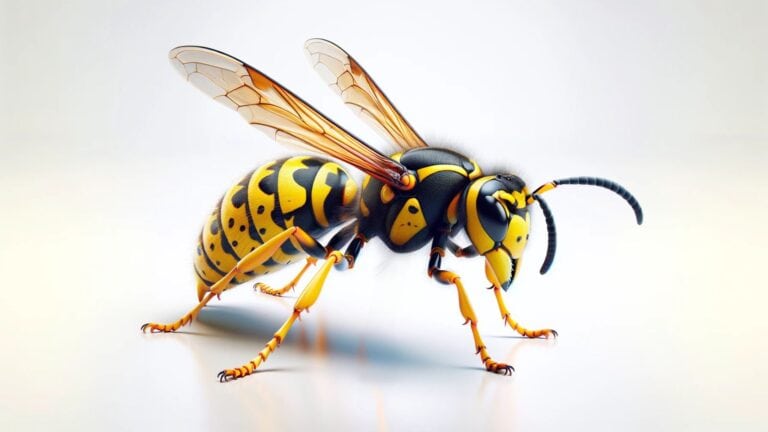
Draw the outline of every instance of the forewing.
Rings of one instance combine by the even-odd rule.
[[[427,147],[427,145],[394,106],[366,72],[350,55],[336,45],[329,41],[321,39],[310,39],[305,44],[305,50],[314,68],[331,89],[340,95],[345,104],[354,111],[385,138],[404,150],[421,147]]]
[[[209,48],[190,46],[174,48],[169,54],[171,62],[187,80],[217,101],[237,111],[248,122],[280,143],[298,145],[321,152],[346,162],[389,185],[401,189],[407,189],[409,180],[408,171],[404,166],[368,146],[321,114],[307,103],[270,78],[254,68],[231,56]]]

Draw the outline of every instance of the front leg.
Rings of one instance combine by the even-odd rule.
[[[553,329],[541,329],[531,330],[521,325],[512,318],[510,313],[506,306],[502,296],[502,290],[501,285],[496,278],[486,259],[485,267],[486,277],[492,285],[490,288],[494,293],[500,313],[506,325],[508,325],[520,335],[530,338],[537,338],[542,337],[546,338],[558,336],[558,332]],[[447,240],[447,248],[458,257],[473,257],[478,255],[476,250],[471,245],[464,248],[460,247],[450,240]]]
[[[479,354],[483,363],[488,371],[499,373],[506,375],[510,374],[514,371],[513,367],[504,363],[497,362],[492,359],[488,353],[485,345],[479,333],[477,326],[477,319],[459,276],[453,272],[441,269],[441,261],[444,254],[444,246],[447,239],[447,234],[442,234],[434,239],[430,256],[428,275],[443,284],[452,284],[457,288],[460,312],[465,320],[465,324],[469,323],[472,333],[477,354]]]

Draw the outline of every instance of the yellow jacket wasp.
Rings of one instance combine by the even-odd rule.
[[[318,151],[356,167],[366,174],[360,192],[351,176],[338,164],[318,157],[300,156],[269,162],[250,173],[225,193],[201,230],[194,264],[199,304],[179,320],[169,324],[146,323],[141,331],[172,332],[191,322],[211,299],[236,285],[306,257],[306,263],[295,278],[278,290],[261,283],[255,285],[267,294],[280,295],[292,288],[311,265],[321,259],[322,265],[295,302],[293,313],[254,359],[241,366],[219,372],[220,382],[251,375],[280,344],[299,315],[314,304],[332,267],[342,270],[353,267],[364,243],[378,236],[393,252],[413,252],[431,242],[427,274],[439,282],[456,286],[461,314],[470,326],[476,349],[487,371],[510,374],[514,368],[491,358],[477,328],[477,320],[459,275],[441,266],[446,249],[458,257],[484,256],[486,273],[505,323],[528,338],[558,336],[552,329],[528,330],[511,318],[500,293],[508,289],[519,269],[518,263],[527,242],[530,222],[528,206],[537,202],[545,215],[549,244],[541,273],[545,273],[552,263],[556,247],[555,226],[551,211],[540,195],[559,186],[572,184],[598,186],[616,192],[632,206],[638,224],[642,223],[642,211],[636,199],[622,187],[612,181],[591,177],[568,178],[549,182],[530,192],[518,176],[502,174],[484,174],[476,162],[454,151],[427,146],[359,64],[343,50],[327,40],[311,39],[304,46],[314,67],[350,108],[371,124],[386,138],[402,150],[389,157],[370,147],[260,71],[224,53],[204,47],[182,46],[170,51],[170,61],[188,81],[224,105],[236,110],[244,119],[280,143],[292,144]],[[461,248],[450,239],[464,229],[472,244]],[[316,239],[336,228],[341,227],[325,246]]]

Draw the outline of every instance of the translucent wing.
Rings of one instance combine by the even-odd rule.
[[[181,46],[170,51],[169,56],[171,62],[187,80],[217,101],[237,111],[246,121],[281,143],[297,145],[321,152],[346,162],[383,182],[399,189],[408,189],[413,178],[404,166],[363,143],[355,137],[321,114],[308,104],[264,74],[235,58],[209,48],[190,46]]]
[[[349,107],[381,134],[384,138],[394,143],[403,150],[421,147],[427,147],[427,145],[388,99],[362,67],[347,53],[336,45],[329,41],[321,39],[310,39],[305,44],[305,50],[314,68],[328,85],[342,98],[345,104]]]

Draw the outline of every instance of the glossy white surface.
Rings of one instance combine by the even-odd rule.
[[[0,321],[0,430],[619,430],[765,430],[768,426],[765,259],[768,114],[766,7],[760,2],[487,2],[466,10],[413,2],[370,4],[325,1],[289,6],[273,2],[196,2],[74,2],[63,5],[4,2],[0,14],[0,200],[0,270],[4,291]],[[320,299],[256,376],[220,385],[215,373],[251,359],[290,312],[291,298],[273,299],[242,286],[202,312],[199,322],[175,335],[142,335],[137,327],[147,320],[173,320],[195,304],[191,259],[199,224],[227,186],[261,162],[289,154],[181,80],[166,59],[167,50],[179,44],[203,44],[229,52],[261,69],[378,148],[387,148],[316,77],[302,54],[302,42],[309,37],[325,37],[339,43],[362,63],[410,122],[429,140],[473,155],[486,170],[501,169],[521,175],[531,186],[570,175],[595,175],[613,179],[633,191],[644,207],[647,222],[638,228],[626,203],[606,191],[566,186],[547,195],[560,234],[557,256],[548,276],[537,275],[546,243],[542,215],[537,211],[523,270],[505,297],[516,319],[530,327],[551,326],[561,333],[557,341],[519,339],[502,326],[478,260],[447,259],[446,266],[462,273],[491,354],[518,368],[513,378],[487,374],[474,354],[469,329],[461,326],[455,292],[426,278],[427,252],[392,257],[377,241],[364,248],[354,272],[332,273]],[[290,269],[266,280],[277,284],[290,278]]]

